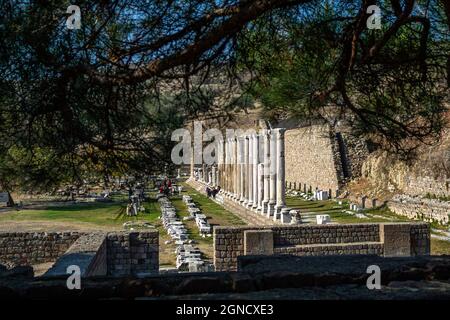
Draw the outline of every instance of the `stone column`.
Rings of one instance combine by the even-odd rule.
[[[284,137],[285,129],[281,128],[275,130],[276,134],[276,141],[277,148],[276,152],[277,164],[276,168],[277,178],[277,193],[275,211],[280,214],[282,209],[286,207],[285,202],[285,148]]]
[[[237,182],[238,184],[237,174],[238,170],[237,169],[237,141],[235,137],[232,138],[233,144],[233,198],[235,201],[238,197],[238,191]]]
[[[190,166],[190,179],[194,180],[194,152],[192,147],[191,148]]]
[[[247,205],[249,201],[248,184],[248,172],[249,152],[249,137],[245,135],[244,140],[244,159],[243,168],[244,173],[243,177],[244,195],[244,200],[243,205],[245,206]]]
[[[269,184],[269,198],[267,216],[269,217],[274,215],[274,211],[276,203],[277,186],[276,181],[276,139],[275,135],[274,130],[270,130],[270,161],[269,168],[270,174],[269,172],[270,177]]]
[[[239,160],[240,152],[240,148],[239,141],[237,137],[234,138],[235,144],[235,162],[234,160],[235,172],[234,178],[235,180],[235,201],[238,201],[240,197],[240,171]]]
[[[224,159],[225,157],[224,172],[224,184],[225,194],[227,197],[230,191],[228,184],[228,166],[230,162],[230,154],[229,152],[230,146],[228,142],[228,139],[225,139],[225,144],[224,148],[225,152]]]
[[[223,193],[225,194],[226,190],[225,179],[225,161],[226,153],[225,148],[226,144],[226,140],[224,139],[222,142],[222,149],[221,147],[222,155],[222,166],[221,164],[222,169],[220,170],[221,180],[221,185]]]
[[[216,179],[216,167],[214,165],[211,167],[212,177],[212,183],[211,183],[213,187],[216,187],[217,184]]]
[[[221,140],[217,141],[216,153],[217,155],[216,160],[216,164],[217,168],[216,175],[217,184],[220,185],[220,141]]]
[[[248,172],[248,178],[247,182],[248,188],[248,201],[247,206],[248,208],[252,208],[254,202],[253,195],[253,144],[254,138],[253,140],[253,135],[249,135],[249,143],[248,164],[247,168]]]
[[[264,181],[263,186],[264,196],[263,194],[262,211],[263,214],[267,213],[267,209],[270,195],[269,194],[270,172],[270,137],[269,133],[267,129],[262,130],[263,148],[263,161],[264,165],[263,180]]]
[[[258,171],[259,157],[259,137],[257,134],[253,135],[253,146],[252,144],[253,150],[252,149],[253,159],[253,164],[252,162],[253,170],[253,185],[252,183],[253,189],[253,210],[257,211],[256,210],[258,206],[258,191],[259,185],[258,187],[259,181]]]
[[[234,188],[234,140],[230,138],[229,140],[230,144],[230,173],[229,171],[230,179],[230,198],[234,198],[235,189]]]
[[[240,199],[239,199],[241,203],[245,201],[245,184],[244,186],[245,180],[245,137],[239,137],[238,140],[240,148],[240,156],[239,160],[240,176],[239,181],[240,185],[239,189],[240,193]]]
[[[202,164],[202,180],[205,184],[206,182],[206,164]]]
[[[258,164],[258,198],[257,205],[258,203],[257,210],[259,213],[260,211],[262,215],[263,213],[263,208],[264,188],[264,165],[265,164],[262,163]]]

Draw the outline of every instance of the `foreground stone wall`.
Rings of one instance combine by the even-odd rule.
[[[429,222],[436,222],[440,224],[446,225],[449,223],[450,203],[437,200],[420,198],[405,196],[397,196],[393,198],[393,200],[388,202],[389,209],[397,214],[408,217],[410,219],[421,220]]]
[[[48,277],[67,275],[67,267],[74,265],[79,266],[82,277],[97,276],[103,276],[107,274],[107,267],[106,258],[107,254],[106,237],[106,233],[99,232],[97,233],[89,233],[80,236],[75,242],[54,264],[43,276]]]
[[[328,191],[331,190],[333,197],[340,186],[343,178],[343,172],[340,154],[334,136],[327,125],[316,125],[302,128],[297,128],[286,131],[285,136],[285,149],[286,181],[288,185],[295,185],[296,189],[304,191],[319,189]]]
[[[152,232],[125,232],[109,233],[107,237],[107,256],[108,274],[114,276],[141,273],[159,272],[159,235],[157,231]]]
[[[36,264],[54,261],[66,252],[73,243],[80,237],[81,233],[77,232],[10,232],[0,232],[0,262],[12,262],[17,265],[27,265]]]
[[[0,263],[12,263],[18,265],[31,265],[40,263],[56,261],[52,268],[47,271],[46,276],[56,276],[66,274],[67,267],[71,265],[79,265],[83,276],[110,275],[128,275],[132,274],[158,272],[159,268],[159,235],[157,231],[142,232],[82,233],[75,232],[35,233],[0,233]]]
[[[256,227],[214,227],[214,264],[217,271],[237,270],[237,257],[244,255],[246,251],[253,252],[253,250],[245,247],[246,233],[251,230],[271,231],[273,236],[272,249],[268,242],[260,243],[259,251],[263,254],[290,254],[304,256],[328,255],[365,254],[384,255],[384,241],[389,241],[393,243],[395,248],[400,248],[403,255],[422,255],[429,254],[430,248],[430,230],[428,224],[422,223],[391,223],[387,224],[361,224],[286,226]],[[406,233],[397,234],[398,226]],[[389,229],[385,226],[394,226]],[[383,233],[380,231],[383,226]]]
[[[82,290],[68,290],[65,276],[58,279],[34,279],[30,277],[17,281],[17,275],[10,279],[3,276],[0,268],[0,299],[66,299],[72,301],[79,299],[106,299],[110,300],[125,299],[169,299],[176,302],[180,300],[240,300],[244,299],[257,300],[289,300],[334,299],[365,300],[369,299],[396,300],[412,299],[419,300],[450,300],[450,292],[448,283],[450,272],[450,256],[399,257],[389,258],[374,256],[344,256],[298,257],[286,255],[276,256],[240,256],[238,273],[223,272],[205,273],[188,273],[151,275],[144,277],[129,277],[85,279],[82,283]],[[378,265],[382,271],[382,290],[367,290],[367,280],[371,275],[366,272],[369,265]],[[283,319],[293,315],[288,312],[276,318]]]

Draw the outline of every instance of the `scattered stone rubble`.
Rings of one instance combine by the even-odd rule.
[[[201,235],[210,237],[211,235],[211,227],[206,219],[205,215],[201,213],[201,211],[192,200],[191,196],[185,195],[184,194],[183,199],[183,200],[187,206],[191,218],[194,219],[199,230]]]
[[[175,252],[177,256],[176,262],[176,266],[179,271],[199,272],[206,271],[211,271],[212,265],[203,260],[201,251],[196,247],[192,245],[193,241],[189,239],[189,235],[185,226],[176,213],[176,210],[167,197],[158,197],[158,201],[161,209],[163,225],[177,246]]]

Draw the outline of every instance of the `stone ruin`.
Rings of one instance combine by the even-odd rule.
[[[286,191],[285,184],[285,163],[284,128],[276,128],[271,130],[263,129],[258,133],[245,134],[219,141],[217,145],[217,164],[209,166],[204,163],[201,168],[195,168],[192,158],[190,182],[199,182],[204,186],[221,187],[220,195],[225,200],[232,201],[244,210],[251,211],[276,223],[290,223],[292,214],[296,213],[286,206],[285,195]]]
[[[97,276],[116,276],[153,273],[159,271],[159,236],[157,231],[135,232],[93,232],[89,233],[73,232],[0,232],[0,264],[6,264],[12,266],[30,266],[50,262],[54,263],[52,267],[44,273],[44,277],[52,277],[66,275],[67,267],[71,265],[79,265],[82,277]]]
[[[189,239],[189,235],[185,226],[176,213],[176,210],[167,197],[159,197],[158,201],[160,205],[162,214],[161,217],[164,227],[177,246],[175,251],[176,255],[176,266],[179,271],[188,271],[195,272],[208,271],[212,269],[212,266],[202,258],[203,254],[197,247],[193,245],[194,241]],[[210,226],[206,224],[204,220],[199,219],[205,224],[197,224],[202,232],[201,226],[203,226],[203,231],[210,232],[211,228]],[[182,198],[186,201],[187,200],[192,201],[187,198]],[[194,210],[190,208],[191,212]]]

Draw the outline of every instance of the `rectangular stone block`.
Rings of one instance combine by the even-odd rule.
[[[380,226],[380,240],[384,245],[384,256],[388,257],[403,256],[411,256],[411,235],[410,237],[411,224],[407,223],[381,223]]]
[[[244,233],[244,255],[272,255],[274,249],[273,230],[245,230]]]

